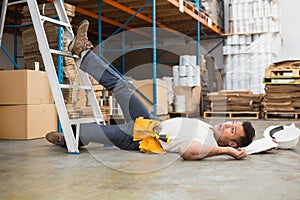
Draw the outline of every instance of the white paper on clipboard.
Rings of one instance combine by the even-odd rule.
[[[278,144],[277,144],[270,139],[268,138],[262,138],[260,139],[254,140],[251,144],[246,147],[243,148],[247,153],[249,155],[251,154],[263,152],[274,148],[278,147]]]

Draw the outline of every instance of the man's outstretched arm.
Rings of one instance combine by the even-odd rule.
[[[245,150],[238,148],[240,149],[235,149],[231,147],[214,147],[203,145],[199,142],[193,142],[190,146],[186,148],[184,147],[180,148],[179,152],[181,157],[186,160],[199,160],[208,157],[220,155],[228,155],[236,159],[242,159],[248,156]]]

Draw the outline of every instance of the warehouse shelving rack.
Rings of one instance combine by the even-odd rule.
[[[171,31],[176,29],[172,25],[168,26],[164,24],[164,20],[158,22],[157,12],[160,8],[161,5],[166,6],[179,16],[183,16],[194,23],[196,21],[196,35],[198,44],[197,47],[197,64],[200,64],[200,50],[201,32],[205,32],[208,34],[216,34],[222,38],[224,23],[222,23],[222,27],[214,22],[212,20],[204,11],[200,9],[201,0],[194,0],[195,4],[191,4],[191,2],[183,0],[148,0],[140,6],[137,10],[129,7],[128,4],[139,4],[140,1],[129,0],[129,1],[98,0],[95,4],[97,4],[95,9],[91,12],[88,8],[84,8],[87,3],[82,0],[73,1],[71,0],[66,0],[63,2],[73,4],[78,3],[75,6],[76,13],[92,18],[97,20],[97,31],[89,30],[98,36],[98,44],[102,44],[104,37],[109,38],[118,32],[128,30],[135,28],[128,25],[130,21],[137,18],[149,24],[150,22],[152,25],[152,41],[153,59],[152,57],[153,65],[153,101],[146,98],[142,93],[137,90],[148,101],[153,105],[155,117],[157,114],[157,106],[156,101],[157,97],[156,92],[157,85],[156,84],[157,58],[156,45],[157,41],[156,34],[156,27],[164,28]],[[110,6],[130,15],[128,19],[124,22],[119,22],[119,21],[103,15],[103,11],[105,11],[102,6],[106,4]],[[103,33],[104,28],[102,23],[106,23],[119,28],[112,34]],[[145,7],[150,8],[150,2],[152,2],[151,9],[151,17],[141,13],[141,12]],[[104,59],[102,46],[98,45],[98,55]],[[59,80],[62,80],[62,64],[60,61],[59,70]],[[191,26],[188,31],[183,31],[185,35],[195,30],[195,26]],[[124,62],[124,58],[123,58],[122,66],[122,72],[116,71],[122,75],[125,70]],[[15,54],[15,59],[10,59],[17,70],[17,63],[15,62],[17,55]],[[223,14],[224,12],[224,1],[220,0],[222,2]],[[14,25],[14,29],[18,27],[18,25]],[[17,34],[14,30],[15,39]],[[165,5],[166,1],[170,5]],[[44,2],[53,2],[48,0]],[[91,7],[91,5],[87,5],[87,7]],[[180,29],[176,31],[182,32]],[[1,46],[1,50],[5,48]],[[6,55],[11,58],[8,53]],[[124,51],[123,47],[121,51]],[[180,8],[182,12],[179,11]]]

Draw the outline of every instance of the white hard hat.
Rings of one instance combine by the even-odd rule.
[[[278,142],[278,147],[282,149],[290,149],[296,147],[297,143],[299,142],[300,130],[293,124],[292,124],[289,126],[284,125],[280,126],[271,126],[265,129],[264,133],[264,137],[274,139]]]

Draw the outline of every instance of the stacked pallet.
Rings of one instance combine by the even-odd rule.
[[[109,126],[110,122],[110,107],[108,106],[102,106],[100,107],[101,111],[101,112],[103,116],[104,121],[105,119],[106,124],[108,124]]]
[[[39,50],[35,32],[33,26],[28,26],[30,27],[25,27],[21,28],[24,52],[24,57],[25,67],[28,69],[34,69],[35,63],[38,62],[41,70],[45,71],[44,70],[44,65]],[[58,49],[58,26],[54,24],[49,22],[45,22],[44,25],[45,30],[49,44],[50,48],[54,49]],[[52,18],[56,18],[57,14],[53,3],[46,3],[44,4],[39,4],[39,9],[41,14],[48,17]],[[27,24],[31,23],[31,19],[29,11],[28,6],[24,6],[22,12],[23,16],[22,21],[23,24]],[[67,15],[72,22],[72,19],[75,15],[75,6],[68,4],[64,3]],[[58,58],[54,57],[55,66],[57,66],[57,62]]]
[[[102,101],[104,87],[102,85],[96,84],[98,85],[92,85],[96,98],[99,103],[99,105],[103,105],[103,99]]]
[[[262,96],[261,94],[254,94],[250,91],[218,91],[220,92],[208,93],[207,98],[210,103],[208,110],[204,112],[204,118],[212,117],[215,118],[232,118],[257,119],[259,118],[260,111],[260,107]]]
[[[265,77],[278,77],[282,76],[299,77],[300,75],[300,61],[282,61],[284,62],[275,63],[266,68],[265,73]]]
[[[103,86],[91,76],[89,76],[94,92],[97,100],[100,106],[101,112],[103,116],[104,121],[108,124],[110,123],[110,109],[109,98],[110,96],[109,91],[104,88],[104,86]],[[92,113],[89,114],[92,115]]]
[[[76,85],[80,85],[82,84],[79,77],[79,72],[77,68],[77,66],[73,58],[65,57],[64,60],[64,65],[65,63],[64,70],[64,78],[63,82],[66,84]],[[64,89],[63,93],[64,95],[65,103],[68,104],[73,104],[71,105],[77,104],[76,107],[84,107],[86,104],[85,93],[86,92],[82,90],[70,89]]]
[[[265,119],[298,119],[298,115],[300,114],[300,86],[297,84],[300,84],[300,61],[283,61],[285,62],[276,63],[271,65],[266,69],[264,81],[266,85],[265,86],[265,92],[263,103],[262,102]]]

